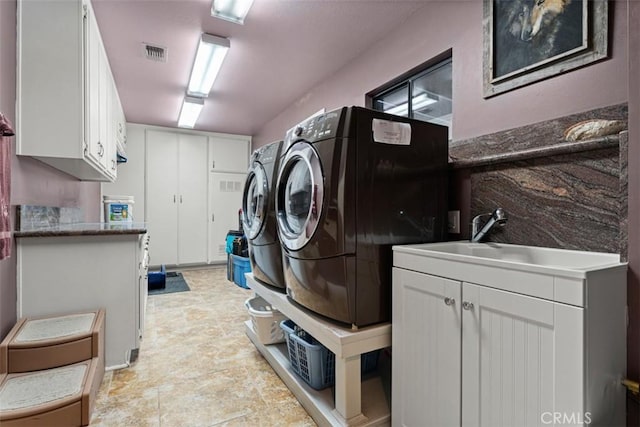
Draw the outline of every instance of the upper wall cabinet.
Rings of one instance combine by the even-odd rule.
[[[116,141],[127,137],[117,129],[124,129],[124,117],[98,27],[90,2],[86,0],[74,0],[59,2],[40,0],[18,0],[17,15],[18,43],[17,106],[17,154],[31,156],[82,180],[115,181],[117,156]]]
[[[248,137],[234,138],[219,136],[209,136],[209,167],[211,172],[247,172],[250,152],[250,140]]]

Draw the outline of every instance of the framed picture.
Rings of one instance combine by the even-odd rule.
[[[606,0],[484,0],[483,22],[484,34],[483,72],[484,82],[484,97],[486,98],[581,67],[607,57],[608,39],[608,4]]]

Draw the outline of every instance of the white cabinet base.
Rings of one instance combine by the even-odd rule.
[[[141,313],[140,286],[147,283],[139,281],[141,258],[141,234],[116,235],[25,237],[17,239],[17,317],[23,317],[55,315],[106,308],[105,329],[105,364],[108,370],[128,367],[135,349],[139,349]]]
[[[360,381],[360,354],[391,346],[391,323],[386,323],[364,328],[354,331],[319,318],[299,308],[289,301],[286,295],[270,289],[254,279],[251,273],[245,275],[248,286],[269,303],[324,345],[336,355],[335,387],[318,391],[310,387],[291,370],[287,352],[286,344],[266,345],[261,344],[252,329],[250,322],[246,322],[246,333],[257,348],[317,423],[323,426],[381,426],[390,425],[391,419],[390,407],[380,377],[374,377],[364,381]],[[332,392],[335,388],[335,398]]]

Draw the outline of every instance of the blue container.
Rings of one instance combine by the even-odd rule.
[[[242,237],[244,235],[243,232],[235,230],[229,230],[225,240],[226,244],[226,253],[228,254],[232,254],[233,252],[233,243],[234,239],[238,237]]]
[[[234,283],[243,288],[248,288],[244,274],[244,273],[251,272],[251,268],[250,261],[248,257],[242,257],[238,255],[230,254],[232,258],[233,268],[233,279]]]
[[[164,263],[159,272],[155,272],[149,271],[148,274],[148,289],[164,289],[166,286],[166,271]]]

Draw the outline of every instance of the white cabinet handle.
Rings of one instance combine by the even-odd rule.
[[[455,300],[454,298],[446,297],[445,296],[444,301],[445,305],[450,306],[454,305],[455,304]]]
[[[212,222],[215,222],[215,214],[212,214]]]
[[[173,202],[176,203],[176,195],[173,195]]]
[[[474,306],[474,304],[466,301],[465,300],[462,304],[462,308],[465,310],[473,310]]]
[[[98,142],[99,150],[98,154],[100,158],[101,157],[104,155],[104,147],[102,143],[100,142]]]

